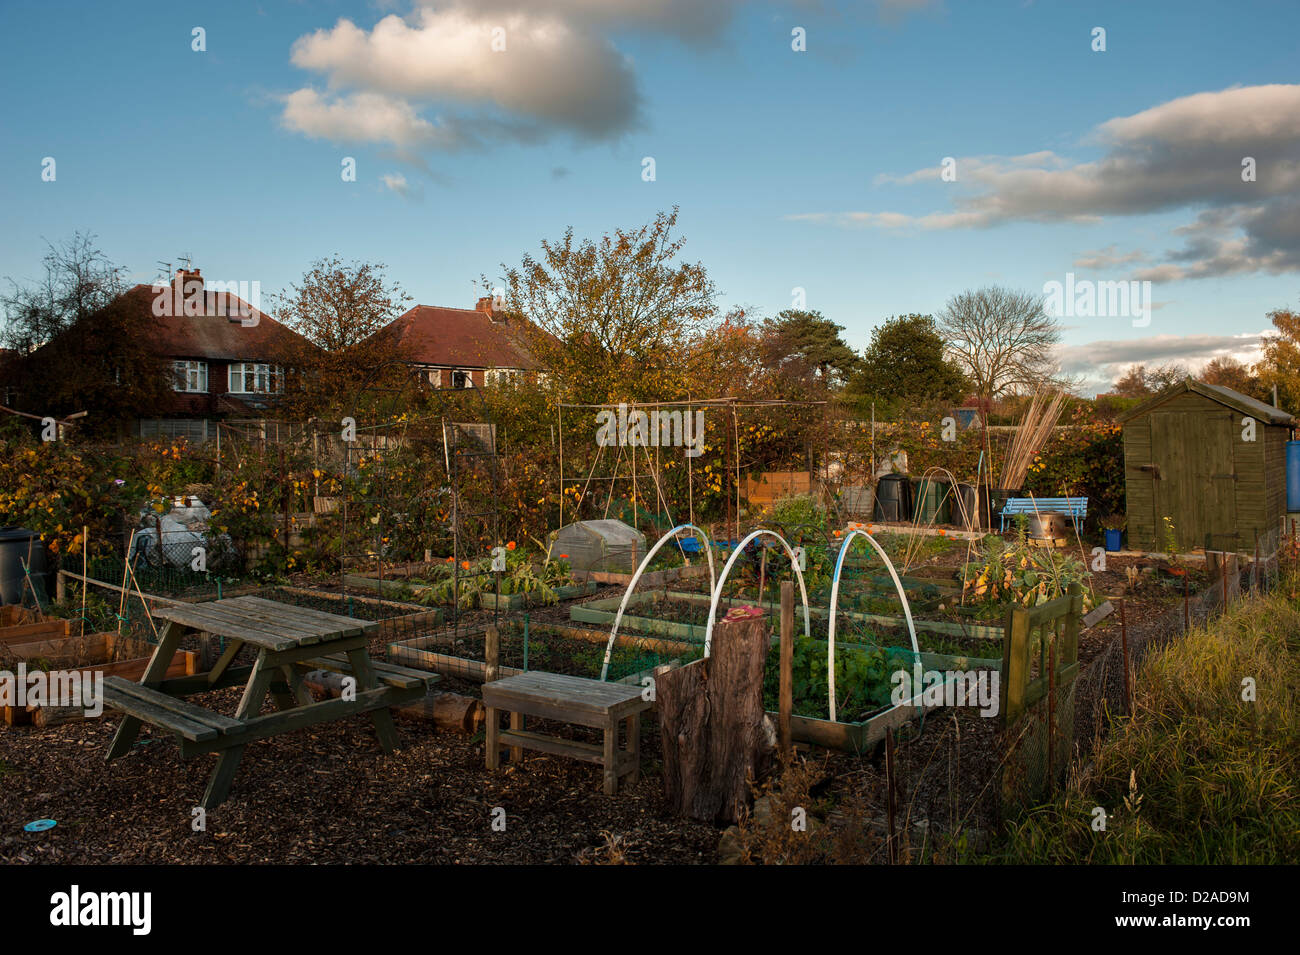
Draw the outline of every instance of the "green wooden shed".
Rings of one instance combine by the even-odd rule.
[[[1206,384],[1189,378],[1122,415],[1126,492],[1128,547],[1156,551],[1164,548],[1164,517],[1171,518],[1179,551],[1186,552],[1196,547],[1252,553],[1257,539],[1262,553],[1273,552],[1286,516],[1286,485],[1285,444],[1297,422],[1290,414],[1226,387]]]

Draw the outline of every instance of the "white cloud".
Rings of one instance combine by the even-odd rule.
[[[569,22],[577,22],[615,29],[639,29],[673,35],[688,42],[707,42],[716,39],[745,0],[463,0],[458,6],[485,18],[526,11],[536,16],[550,16]],[[453,5],[436,0],[424,0],[423,6],[442,8]]]
[[[458,136],[418,116],[409,103],[397,98],[366,92],[331,98],[308,88],[298,90],[285,97],[282,121],[286,127],[314,138],[326,139],[332,142],[380,142],[406,149],[436,145],[453,146]]]
[[[1099,222],[1110,216],[1130,216],[1189,209],[1198,209],[1198,219],[1178,231],[1185,243],[1136,277],[1159,281],[1267,271],[1274,273],[1300,271],[1300,107],[1300,85],[1273,84],[1194,94],[1100,124],[1090,138],[1106,149],[1101,159],[1076,163],[1047,150],[1011,157],[957,157],[957,182],[942,185],[957,192],[952,211],[913,216],[881,211],[807,214],[789,217],[837,224],[897,228],[908,225],[926,229],[985,228],[1012,222]],[[938,166],[899,175],[877,176],[877,184],[941,184]],[[1255,160],[1256,181],[1242,181],[1243,159]]]
[[[422,190],[409,184],[404,175],[400,173],[387,173],[380,176],[381,180],[386,188],[409,200],[420,200],[423,196]]]
[[[630,63],[606,38],[552,16],[520,12],[488,17],[455,6],[445,10],[420,9],[409,22],[395,15],[386,16],[368,31],[345,19],[294,42],[291,62],[324,78],[335,97],[329,100],[312,90],[299,90],[286,99],[286,124],[309,133],[323,128],[353,133],[365,140],[447,147],[504,137],[533,140],[558,130],[586,139],[612,139],[634,127],[640,116],[639,97]],[[385,104],[379,118],[359,117],[360,105]],[[443,112],[436,125],[418,114],[425,107]]]
[[[1080,254],[1073,262],[1074,267],[1094,270],[1109,269],[1122,265],[1144,261],[1147,254],[1137,250],[1126,253],[1119,253],[1116,246],[1112,244],[1102,249],[1086,251]]]
[[[1189,335],[1163,334],[1141,338],[1117,340],[1101,340],[1079,345],[1059,346],[1056,353],[1062,373],[1082,378],[1087,392],[1108,391],[1112,383],[1138,363],[1149,367],[1174,362],[1184,365],[1195,375],[1213,358],[1231,357],[1250,366],[1261,358],[1260,341],[1269,330],[1240,335]]]

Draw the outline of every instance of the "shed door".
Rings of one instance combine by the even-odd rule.
[[[1236,532],[1234,445],[1233,414],[1225,412],[1154,412],[1151,421],[1153,462],[1158,468],[1159,478],[1155,483],[1155,518],[1157,543],[1164,545],[1164,516],[1172,518],[1179,548],[1183,550],[1206,546],[1208,534],[1213,548],[1223,547]]]

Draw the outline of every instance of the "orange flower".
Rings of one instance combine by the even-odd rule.
[[[462,560],[461,565],[462,569],[467,570],[470,568],[470,562],[467,560]]]
[[[833,532],[834,536],[838,538],[838,537],[842,536],[842,531],[837,529]]]
[[[517,545],[516,546],[516,541],[512,540],[507,543],[506,548],[511,551],[515,550]]]
[[[561,559],[566,559],[570,556],[566,553],[563,553],[559,555]]]
[[[446,563],[452,563],[454,559],[451,555],[446,558]]]
[[[941,538],[942,537],[946,536],[946,530],[942,529],[938,529],[938,534]]]

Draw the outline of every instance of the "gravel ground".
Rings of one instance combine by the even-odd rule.
[[[597,766],[529,753],[522,764],[491,775],[484,770],[482,744],[462,735],[434,731],[428,722],[397,721],[403,750],[388,758],[381,754],[367,717],[352,718],[248,745],[240,764],[230,800],[208,813],[206,832],[191,831],[192,809],[201,795],[216,757],[209,755],[183,761],[170,737],[153,737],[110,765],[102,761],[119,719],[114,716],[50,729],[13,728],[0,734],[0,775],[5,795],[0,804],[0,861],[79,863],[570,863],[606,843],[605,831],[619,838],[628,862],[693,863],[713,861],[717,830],[666,816],[658,777],[651,768],[659,750],[652,720],[645,728],[646,770],[640,783],[611,798],[602,794]],[[191,699],[231,712],[239,691],[230,689]],[[43,833],[25,833],[22,824],[38,818],[56,818],[58,826]],[[505,809],[506,831],[492,831],[493,808]]]

